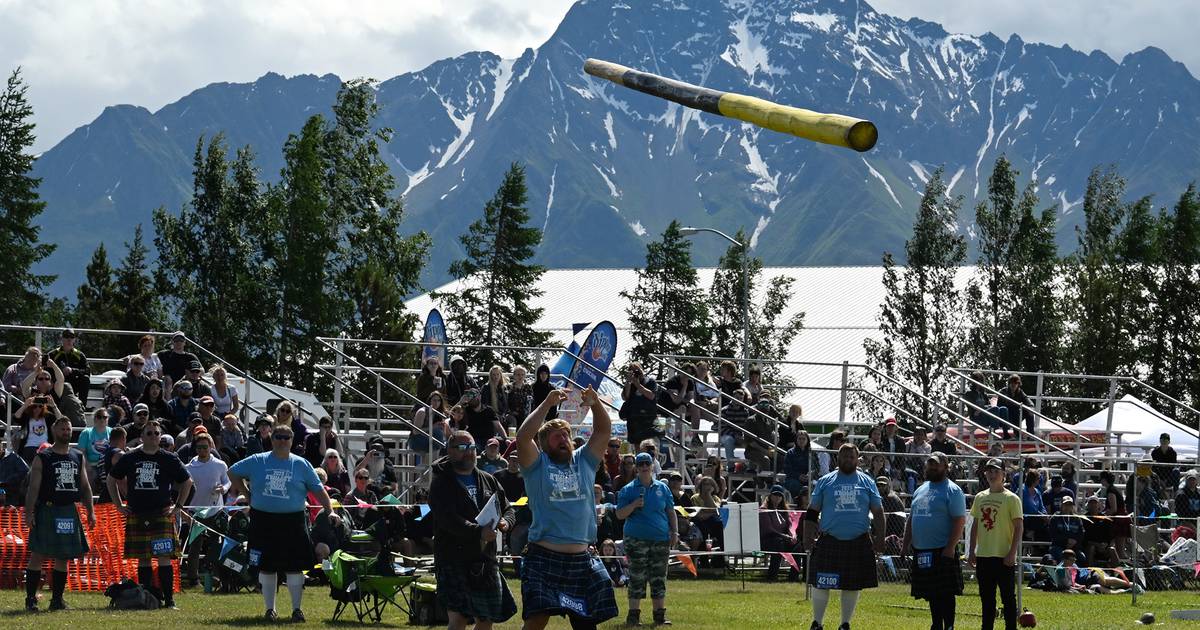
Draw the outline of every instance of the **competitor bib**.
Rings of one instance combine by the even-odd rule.
[[[260,564],[261,556],[261,551],[256,549],[250,549],[248,553],[248,559],[250,566],[257,566]]]
[[[168,538],[152,539],[151,546],[153,555],[164,555],[172,553],[174,550],[174,540]]]
[[[55,533],[61,535],[72,535],[76,533],[75,520],[71,518],[55,518]]]
[[[234,559],[230,557],[226,557],[222,562],[222,564],[235,572],[240,573],[244,567]]]
[[[917,565],[919,569],[930,569],[933,565],[933,551],[926,551],[924,552],[920,552],[916,555]]]
[[[817,573],[815,586],[818,588],[827,589],[838,589],[840,586],[840,574],[836,573]]]
[[[571,597],[563,593],[559,593],[559,605],[563,608],[572,612],[578,615],[586,617],[587,615],[585,602],[579,599]]]

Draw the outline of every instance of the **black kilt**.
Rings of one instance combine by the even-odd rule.
[[[814,543],[809,570],[809,584],[817,588],[848,590],[859,590],[878,587],[878,582],[875,553],[869,534],[864,534],[857,538],[843,541],[824,532]]]
[[[911,594],[913,598],[931,600],[934,596],[950,594],[957,596],[963,593],[964,581],[961,560],[957,554],[952,558],[947,558],[942,555],[942,548],[926,550],[915,550],[910,563],[911,586]]]
[[[468,617],[496,622],[506,621],[517,613],[517,604],[497,565],[491,562],[474,564],[453,562],[439,558],[435,563],[437,597],[446,610],[456,612]],[[478,576],[469,576],[472,569],[480,571]]]
[[[250,564],[263,572],[298,572],[310,570],[316,565],[316,559],[313,542],[310,537],[305,511],[286,513],[274,513],[261,511],[251,508],[249,518],[248,544]]]

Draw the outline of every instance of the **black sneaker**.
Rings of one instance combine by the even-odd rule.
[[[278,616],[275,610],[269,609],[265,611],[264,619],[269,622],[274,622],[278,620]]]
[[[847,621],[847,623],[843,623],[839,626],[838,630],[850,630],[850,625]]]
[[[174,610],[178,610],[178,607],[173,599],[165,599],[162,605],[162,609]]]
[[[62,611],[69,610],[69,608],[65,601],[61,599],[52,599],[49,605],[49,611]]]
[[[823,625],[820,623],[814,620],[810,626],[809,630],[823,630]]]
[[[303,613],[301,609],[294,609],[291,617],[291,621],[298,623],[303,623],[306,621]]]
[[[25,600],[25,610],[28,612],[39,612],[36,596],[35,598],[28,598],[28,596]]]

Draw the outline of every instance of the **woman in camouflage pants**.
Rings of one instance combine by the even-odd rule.
[[[645,598],[647,582],[654,608],[653,617],[655,625],[670,625],[665,611],[666,575],[670,549],[678,545],[678,532],[672,492],[664,482],[653,479],[653,457],[647,453],[639,453],[635,460],[638,477],[619,490],[617,517],[624,520],[624,544],[629,563],[629,579],[628,586],[629,608],[626,625],[640,626],[640,601]]]

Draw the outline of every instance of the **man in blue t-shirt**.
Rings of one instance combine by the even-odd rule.
[[[911,515],[906,524],[903,542],[905,552],[911,547],[913,551],[913,561],[911,565],[911,593],[913,597],[928,600],[934,630],[950,630],[954,625],[956,602],[955,597],[963,592],[963,580],[957,545],[962,537],[966,513],[965,495],[960,487],[947,479],[949,465],[947,456],[940,452],[933,452],[926,458],[925,473],[926,482],[916,489],[912,497]]]
[[[294,433],[289,425],[275,425],[271,435],[272,451],[248,456],[235,464],[227,473],[235,494],[245,494],[249,485],[250,507],[248,541],[250,565],[259,567],[259,578],[266,607],[266,620],[276,620],[275,601],[279,573],[285,573],[287,586],[293,603],[292,621],[304,622],[301,606],[304,577],[302,571],[310,569],[317,560],[309,533],[306,511],[307,496],[311,493],[326,512],[332,511],[330,498],[312,466],[307,460],[291,452]]]
[[[884,516],[881,497],[875,483],[870,476],[857,470],[859,455],[858,448],[852,444],[842,444],[837,453],[837,469],[823,476],[814,484],[808,512],[804,521],[806,548],[811,549],[810,582],[815,588],[813,595],[814,620],[809,630],[823,630],[823,620],[831,589],[840,589],[842,622],[838,630],[847,630],[862,589],[877,587],[875,553],[882,549],[884,533]],[[873,539],[868,532],[874,529]]]
[[[563,420],[555,419],[543,423],[549,411],[567,398],[562,390],[552,391],[521,425],[516,438],[518,458],[533,518],[528,535],[528,546],[522,566],[523,619],[527,630],[542,630],[552,615],[570,615],[572,628],[590,628],[618,614],[612,584],[601,561],[588,551],[596,536],[595,500],[592,488],[611,434],[611,420],[594,390],[590,387],[582,392],[581,409],[591,410],[593,432],[587,443],[573,450],[571,426]]]

